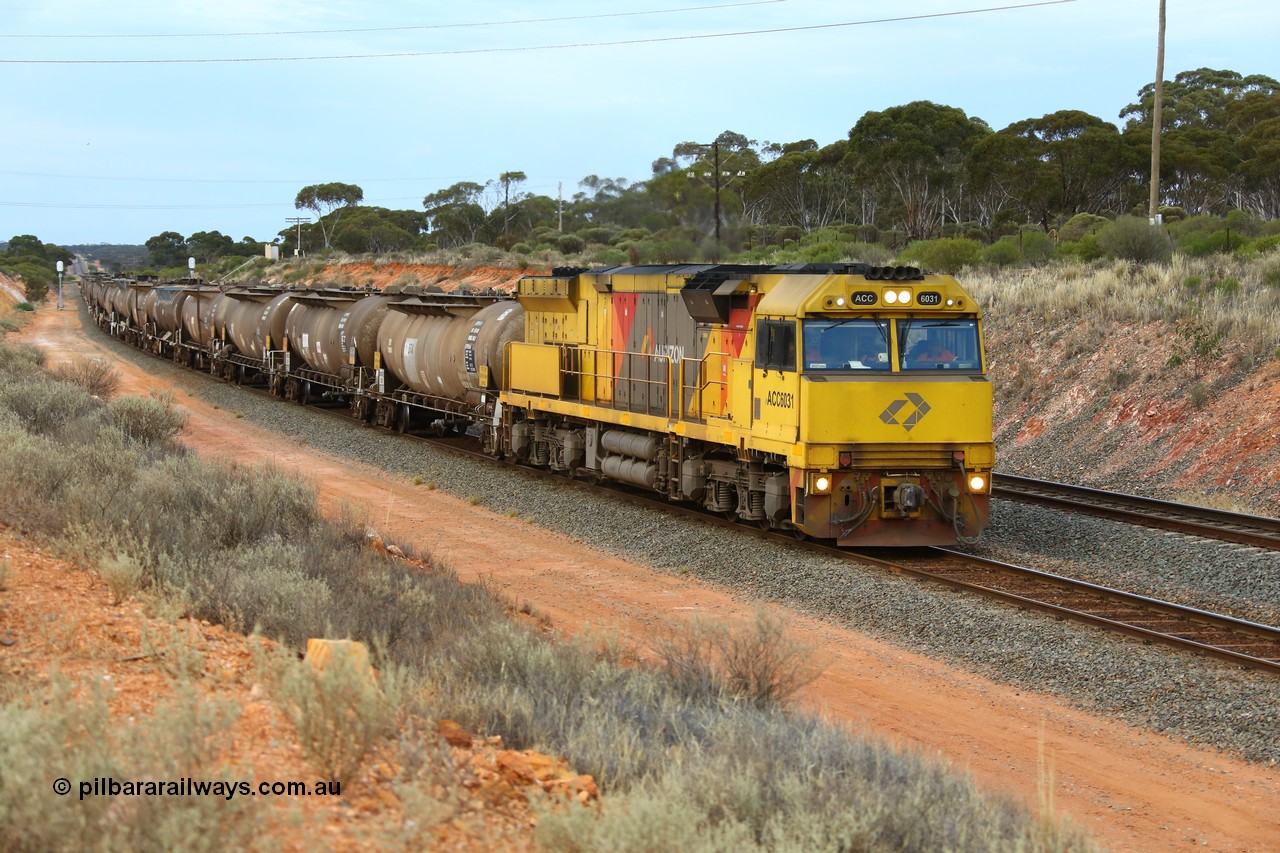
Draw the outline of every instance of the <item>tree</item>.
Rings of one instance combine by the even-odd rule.
[[[474,182],[460,182],[423,198],[427,227],[439,246],[450,247],[476,242],[486,220],[485,210],[478,201],[484,190],[483,186]]]
[[[377,253],[404,251],[414,246],[425,226],[425,215],[421,212],[362,206],[352,211],[334,231],[333,244],[339,249],[354,254],[370,252]]]
[[[769,153],[777,153],[777,157],[748,173],[744,178],[743,195],[749,217],[758,224],[795,225],[807,233],[827,226],[850,216],[849,203],[857,191],[852,171],[847,162],[848,142],[843,140],[821,148],[811,139],[770,147]]]
[[[960,109],[924,101],[865,114],[849,132],[850,162],[861,181],[878,188],[896,203],[896,214],[909,239],[926,239],[938,228],[952,198],[963,192],[962,167],[974,142],[992,132],[985,122],[968,116]]]
[[[1026,217],[1048,231],[1051,221],[1083,212],[1123,212],[1121,187],[1130,180],[1140,166],[1138,151],[1127,145],[1116,126],[1081,111],[1064,110],[1036,119],[1026,119],[976,141],[968,164],[975,191],[994,187],[1013,201]]]
[[[1172,82],[1164,81],[1161,108],[1161,194],[1163,202],[1180,207],[1192,214],[1214,213],[1220,215],[1240,205],[1250,179],[1242,168],[1242,152],[1235,142],[1248,135],[1259,117],[1245,104],[1252,106],[1280,94],[1280,82],[1266,75],[1242,75],[1233,71],[1204,68],[1179,73]],[[1138,101],[1123,108],[1119,117],[1128,119],[1124,132],[1145,152],[1150,152],[1155,92],[1154,82],[1140,89]]]
[[[39,239],[33,235],[18,235],[11,238],[8,242],[5,254],[11,256],[29,255],[41,259],[46,258],[45,244]]]
[[[357,185],[334,182],[304,187],[297,195],[295,201],[295,208],[310,210],[316,214],[321,228],[325,249],[330,248],[330,237],[340,218],[343,208],[356,205],[363,200],[363,190]],[[326,224],[326,216],[329,220]]]
[[[1240,176],[1245,191],[1242,198],[1243,205],[1256,215],[1266,219],[1280,218],[1280,94],[1248,94],[1233,107],[1232,124],[1248,128],[1239,139],[1237,148],[1240,158]]]
[[[511,216],[510,212],[512,187],[524,182],[527,178],[526,173],[519,171],[509,171],[499,175],[497,182],[502,189],[503,199],[503,206],[502,231],[504,235],[508,233]],[[522,198],[522,194],[517,191],[516,196],[517,202]]]
[[[225,255],[234,254],[235,245],[231,238],[215,230],[210,232],[196,232],[187,239],[187,246],[190,255],[196,257],[197,261],[203,264],[209,264]]]
[[[149,255],[151,265],[160,268],[186,266],[186,261],[190,253],[186,239],[179,232],[167,231],[150,238],[145,242]]]

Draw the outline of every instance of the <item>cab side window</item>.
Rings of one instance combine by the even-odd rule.
[[[756,346],[755,367],[768,370],[796,371],[796,327],[794,321],[758,320],[756,331]]]

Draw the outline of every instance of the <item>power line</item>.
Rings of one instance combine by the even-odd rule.
[[[602,47],[613,47],[660,43],[733,38],[748,36],[813,31],[963,16],[1050,6],[1077,2],[1077,0],[1041,0],[1041,1],[1002,6],[866,20],[691,35],[667,36],[638,39],[513,47],[499,47],[369,54],[345,54],[285,57],[138,59],[91,59],[87,60],[29,59],[0,59],[0,64],[89,65],[213,64],[224,63],[300,62],[309,61],[408,58],[547,51]]]
[[[691,6],[652,10],[552,17],[444,24],[379,27],[280,31],[256,31],[213,33],[153,33],[131,34],[73,34],[55,33],[21,34],[0,33],[0,38],[69,39],[140,39],[163,38],[206,38],[346,34],[474,28],[643,16],[712,10],[781,3],[789,0],[750,0],[743,2]]]
[[[254,208],[267,208],[286,207],[291,210],[296,209],[292,201],[284,200],[278,202],[256,203],[186,204],[120,204],[68,203],[0,201],[0,207],[67,210],[127,210],[150,211],[173,211],[232,210]],[[362,206],[379,206],[383,203],[397,201],[414,201],[421,202],[422,195],[405,197],[394,197],[365,200]]]
[[[271,178],[254,179],[214,178],[169,178],[149,176],[133,176],[117,177],[0,170],[0,175],[78,180],[111,181],[121,181],[133,183],[181,183],[204,184],[262,184],[305,185],[322,182],[315,179],[293,179]],[[446,176],[366,178],[353,182],[358,184],[387,182],[402,183],[422,182],[431,183],[447,180],[465,180],[474,177],[469,175]]]

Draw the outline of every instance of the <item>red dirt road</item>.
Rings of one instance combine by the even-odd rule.
[[[792,631],[827,663],[825,674],[806,690],[805,701],[826,715],[970,770],[981,786],[1009,792],[1035,807],[1046,800],[1105,844],[1121,850],[1161,850],[1183,847],[1230,851],[1280,850],[1280,768],[1258,767],[1070,708],[1055,698],[1013,689],[851,631],[788,613]],[[692,613],[708,618],[743,619],[754,611],[753,603],[725,589],[659,572],[592,549],[587,545],[374,469],[325,455],[285,437],[259,429],[175,387],[176,402],[191,418],[183,440],[200,453],[226,453],[295,470],[315,482],[326,504],[346,500],[366,509],[371,520],[390,536],[448,561],[464,580],[484,579],[513,599],[549,616],[556,630],[571,634],[586,628],[641,644]],[[45,347],[53,364],[81,353],[111,358],[95,341],[96,332],[80,330],[77,310],[56,311],[44,306],[20,339]],[[145,393],[158,384],[136,367],[121,362],[122,393]],[[488,532],[481,550],[468,535],[479,528]]]

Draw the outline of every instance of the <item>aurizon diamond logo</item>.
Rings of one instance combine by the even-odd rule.
[[[881,413],[880,418],[885,424],[900,424],[908,432],[921,421],[930,410],[930,406],[919,394],[912,392],[907,392],[904,399],[895,400]]]

